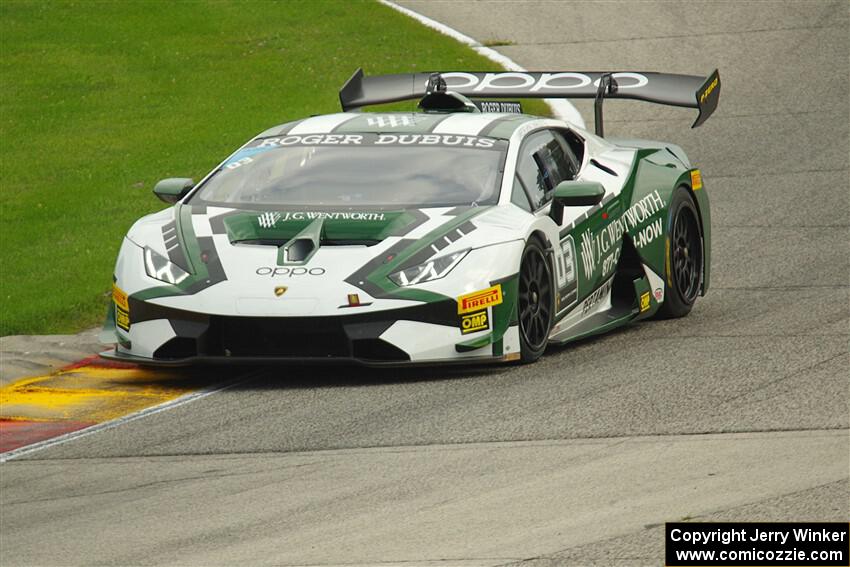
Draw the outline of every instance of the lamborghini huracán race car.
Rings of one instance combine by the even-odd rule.
[[[536,360],[549,344],[568,342],[645,318],[685,316],[710,283],[710,204],[700,174],[679,147],[670,143],[603,138],[602,107],[604,99],[627,98],[699,109],[698,126],[716,109],[720,92],[719,75],[701,77],[652,73],[515,73],[425,73],[366,77],[359,69],[340,91],[343,113],[313,117],[272,127],[239,148],[197,184],[188,179],[165,179],[153,191],[172,206],[135,222],[122,243],[114,274],[113,301],[107,320],[116,346],[103,357],[146,364],[351,360],[371,364]],[[521,114],[519,104],[503,98],[596,98],[596,133],[567,122]],[[362,106],[419,98],[420,112],[363,113]]]

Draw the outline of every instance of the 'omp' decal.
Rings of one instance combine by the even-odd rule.
[[[472,313],[461,315],[461,329],[462,335],[489,329],[490,325],[487,309],[483,309]]]
[[[649,292],[644,292],[640,298],[640,312],[642,313],[650,309],[651,303],[651,296]]]
[[[501,285],[498,284],[484,290],[460,296],[457,300],[458,306],[458,314],[464,314],[479,310],[491,306],[501,304],[503,300]]]

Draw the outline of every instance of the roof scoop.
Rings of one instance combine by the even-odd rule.
[[[432,73],[429,77],[426,88],[426,93],[417,106],[425,112],[443,113],[462,112],[476,113],[480,111],[471,100],[460,94],[452,91],[448,91],[446,82],[439,73]]]

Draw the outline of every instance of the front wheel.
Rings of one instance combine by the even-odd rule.
[[[537,239],[531,238],[526,246],[521,259],[519,275],[519,293],[517,305],[522,363],[535,362],[543,353],[547,344],[552,321],[553,297],[550,268],[546,260],[543,248]]]
[[[686,316],[691,310],[701,290],[703,274],[703,236],[698,213],[689,189],[680,186],[674,193],[669,210],[668,229],[669,246],[666,251],[667,274],[665,280],[665,293],[664,302],[658,312],[658,318],[676,318]]]

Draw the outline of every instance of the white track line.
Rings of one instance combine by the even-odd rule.
[[[102,431],[108,430],[130,422],[193,402],[243,383],[258,375],[260,371],[250,373],[242,378],[224,384],[188,394],[160,404],[134,412],[119,418],[96,424],[86,428],[71,432],[39,442],[12,450],[0,454],[0,463],[4,463],[15,458],[74,440]]]
[[[490,48],[483,45],[478,41],[446,25],[405,7],[399,5],[389,0],[379,0],[380,3],[408,16],[415,19],[424,25],[465,44],[481,55],[495,62],[512,71],[523,72],[528,71],[508,57]],[[556,117],[576,125],[582,128],[586,128],[586,124],[578,110],[568,101],[564,99],[543,99],[551,107]]]

